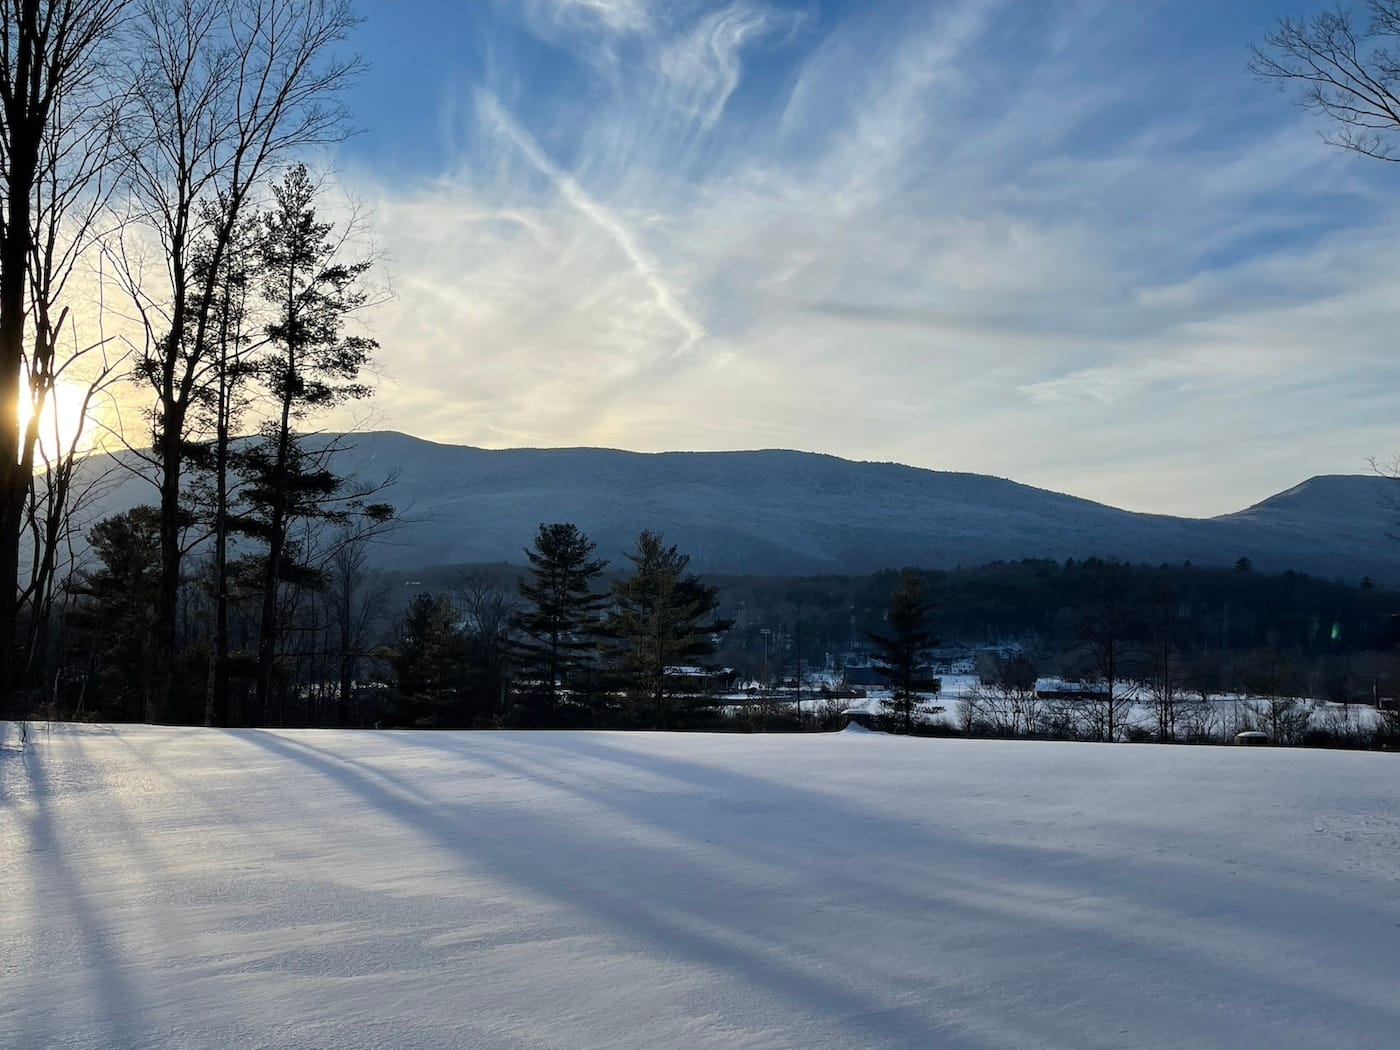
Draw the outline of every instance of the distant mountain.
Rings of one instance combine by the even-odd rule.
[[[409,522],[375,556],[380,567],[399,570],[456,563],[523,562],[522,551],[540,522],[573,521],[599,543],[600,552],[616,562],[642,528],[658,529],[690,555],[702,571],[743,574],[861,573],[897,566],[953,567],[997,560],[1113,556],[1136,562],[1232,565],[1243,556],[1263,571],[1296,570],[1329,577],[1400,584],[1400,541],[1388,537],[1400,514],[1390,503],[1400,486],[1375,476],[1320,476],[1237,513],[1204,520],[1137,513],[988,476],[930,470],[789,451],[645,454],[592,448],[491,450],[438,444],[390,431],[358,435],[340,463],[345,470],[369,478],[398,474],[387,498],[403,508]],[[93,507],[93,519],[153,498],[145,482],[127,477]]]

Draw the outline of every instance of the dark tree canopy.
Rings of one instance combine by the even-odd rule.
[[[903,732],[912,732],[914,712],[923,696],[937,689],[937,681],[922,673],[928,650],[939,643],[929,627],[933,604],[926,575],[915,568],[901,571],[898,585],[891,597],[886,613],[886,630],[866,632],[875,649],[875,664],[894,692],[886,704],[896,717]]]
[[[396,625],[388,656],[400,690],[405,697],[433,701],[449,696],[465,684],[465,671],[468,665],[466,637],[458,621],[461,617],[447,596],[423,593],[416,595]]]
[[[154,507],[140,506],[97,522],[88,535],[97,564],[73,585],[74,592],[88,599],[73,613],[73,625],[88,640],[88,670],[95,678],[93,695],[103,697],[112,709],[126,717],[139,717],[150,669],[155,625],[154,611],[160,571],[159,511]]]
[[[653,726],[663,728],[669,723],[671,698],[679,689],[674,669],[708,657],[715,652],[714,636],[728,628],[729,622],[717,619],[718,588],[703,583],[697,575],[686,572],[690,556],[680,553],[675,545],[666,546],[660,533],[644,531],[639,535],[635,549],[625,555],[635,568],[632,575],[614,584],[608,630],[613,642],[610,648],[636,700],[649,707]]]
[[[512,620],[518,636],[511,648],[515,666],[527,690],[543,699],[546,721],[553,721],[560,686],[569,687],[571,677],[589,663],[597,648],[599,614],[608,596],[592,590],[607,564],[606,560],[592,557],[597,546],[572,523],[540,524],[532,545],[524,550],[530,565],[530,575],[518,578],[517,589],[525,605]]]
[[[260,438],[237,456],[236,468],[245,477],[243,529],[264,543],[266,555],[258,646],[257,703],[265,711],[272,695],[283,612],[278,600],[279,584],[307,587],[321,582],[322,573],[303,543],[294,542],[292,530],[299,522],[345,525],[356,518],[387,522],[393,509],[372,499],[376,487],[353,482],[334,471],[335,443],[309,442],[295,432],[294,425],[309,415],[370,394],[358,378],[376,344],[370,339],[344,332],[348,316],[367,301],[359,283],[370,264],[340,260],[332,225],[316,218],[316,189],[305,167],[297,164],[273,190],[274,205],[259,221],[255,244],[257,273],[271,316],[266,328],[268,348],[259,368],[276,414],[260,427]]]

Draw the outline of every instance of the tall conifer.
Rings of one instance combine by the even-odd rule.
[[[524,550],[530,564],[529,577],[519,577],[517,587],[525,607],[512,619],[518,636],[510,648],[522,681],[534,696],[541,698],[547,723],[556,719],[559,688],[568,686],[576,673],[588,663],[597,647],[598,615],[608,597],[591,589],[608,562],[592,556],[597,546],[572,523],[541,524],[531,547]]]

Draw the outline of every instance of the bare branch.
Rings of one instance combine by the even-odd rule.
[[[1370,18],[1364,29],[1359,29],[1353,13],[1343,9],[1323,13],[1309,19],[1282,18],[1261,45],[1252,46],[1249,68],[1260,79],[1278,82],[1282,87],[1298,89],[1299,104],[1330,119],[1334,128],[1322,136],[1330,145],[1379,160],[1400,161],[1400,53],[1395,50],[1400,38],[1400,0],[1368,0]]]

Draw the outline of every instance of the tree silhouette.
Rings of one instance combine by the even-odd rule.
[[[867,636],[876,648],[875,662],[880,673],[892,687],[892,696],[885,702],[903,732],[912,733],[914,712],[925,695],[937,690],[937,680],[923,675],[922,669],[929,649],[939,643],[928,627],[933,606],[926,576],[918,570],[906,568],[901,572],[898,586],[892,595],[886,614],[887,632],[867,631]]]
[[[572,674],[587,664],[598,646],[598,615],[608,597],[591,589],[608,562],[592,556],[597,546],[571,523],[540,524],[532,546],[524,551],[530,564],[530,576],[518,578],[517,589],[526,606],[515,615],[512,625],[518,634],[511,646],[513,661],[522,678],[543,702],[545,721],[554,721],[560,684],[567,684]]]
[[[625,555],[635,568],[632,575],[615,583],[612,592],[613,607],[608,622],[611,654],[616,658],[635,698],[650,709],[652,726],[664,729],[670,722],[672,696],[679,690],[674,668],[711,655],[715,650],[714,635],[728,629],[730,623],[714,618],[718,605],[718,588],[702,583],[697,575],[685,572],[690,557],[663,543],[661,534],[643,530],[634,549]]]

